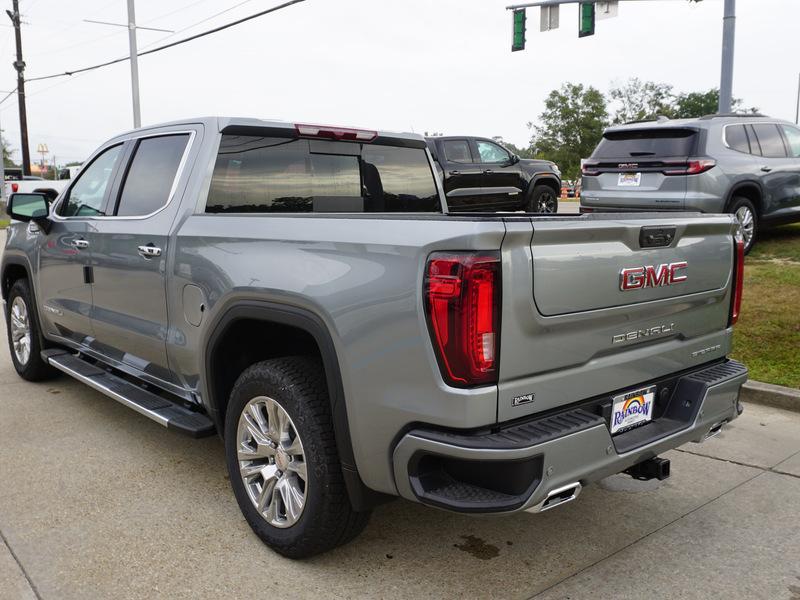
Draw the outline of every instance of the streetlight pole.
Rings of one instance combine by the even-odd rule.
[[[134,0],[127,0],[129,40],[130,52],[131,82],[132,93],[133,111],[134,128],[139,128],[141,124],[139,89],[138,66],[138,56],[135,17]]]
[[[727,113],[731,112],[732,104],[732,89],[735,31],[735,0],[725,0],[723,22],[723,32],[722,55],[720,87],[718,113]]]
[[[134,0],[127,0],[127,10],[128,14],[127,25],[102,21],[87,19],[83,21],[96,24],[128,27],[129,39],[131,75],[131,85],[134,128],[140,128],[141,122],[139,88],[138,65],[137,30],[140,29],[169,33],[175,33],[172,30],[150,27],[137,26],[135,20],[135,13]]]

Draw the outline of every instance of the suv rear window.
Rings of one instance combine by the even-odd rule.
[[[213,174],[206,207],[208,213],[231,212],[279,213],[292,212],[437,212],[441,210],[437,189],[425,149],[372,144],[360,144],[329,141],[225,134],[222,138]]]
[[[694,155],[697,134],[695,130],[674,128],[670,129],[660,128],[658,129],[635,129],[620,131],[606,132],[593,154],[593,158],[665,157],[680,157]]]

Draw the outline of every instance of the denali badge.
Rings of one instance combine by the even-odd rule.
[[[612,344],[615,344],[629,341],[672,333],[674,330],[675,324],[673,323],[628,332],[612,336]]]
[[[620,290],[624,291],[654,287],[660,287],[672,285],[685,282],[688,277],[684,272],[688,267],[688,263],[684,261],[666,264],[662,264],[657,266],[644,266],[622,269],[620,273]]]
[[[528,404],[534,401],[534,394],[532,393],[514,397],[512,400],[512,406],[516,407],[521,405]]]

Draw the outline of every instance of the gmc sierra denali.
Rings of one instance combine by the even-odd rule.
[[[21,377],[35,382],[62,371],[164,426],[194,436],[221,435],[235,499],[255,533],[276,551],[291,557],[310,556],[351,540],[365,527],[372,506],[395,496],[463,514],[544,511],[573,500],[586,484],[622,471],[643,479],[669,476],[669,463],[658,454],[690,441],[702,441],[739,415],[738,392],[747,375],[745,367],[727,357],[742,295],[743,243],[733,216],[679,213],[560,215],[451,214],[424,138],[414,135],[246,119],[206,118],[138,129],[106,142],[52,205],[40,194],[13,194],[1,278],[12,362]]]

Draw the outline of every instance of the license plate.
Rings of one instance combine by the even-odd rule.
[[[655,385],[622,394],[614,397],[613,402],[611,420],[611,434],[622,432],[652,420],[653,410],[656,389]]]
[[[618,180],[618,186],[636,187],[640,186],[641,180],[641,173],[637,172],[633,173],[619,173]]]

